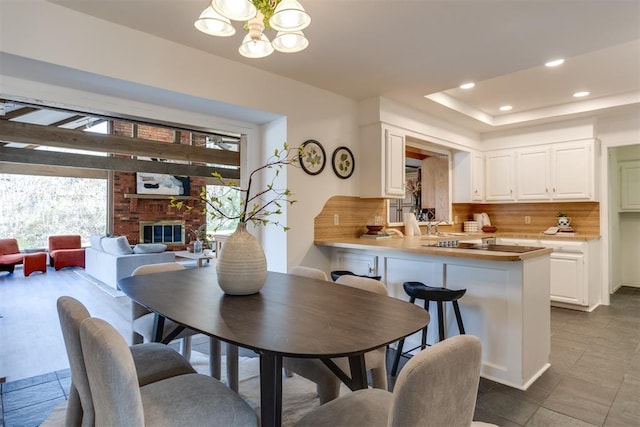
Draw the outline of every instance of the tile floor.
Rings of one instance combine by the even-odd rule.
[[[518,426],[640,426],[640,288],[624,287],[611,297],[612,305],[600,307],[591,313],[552,308],[551,368],[525,392],[481,379],[475,419],[493,423],[503,427]],[[12,276],[0,272],[0,378],[5,377],[7,382],[0,385],[2,412],[2,427],[38,426],[56,405],[66,399],[71,380],[55,311],[55,298],[64,294],[75,296],[88,305],[91,312],[109,320],[126,336],[131,336],[127,320],[128,305],[124,297],[114,298],[85,281],[74,270],[50,271],[43,275],[35,274],[26,279],[19,270]],[[208,351],[207,337],[195,338],[194,349],[204,353]],[[42,309],[33,310],[36,305]]]

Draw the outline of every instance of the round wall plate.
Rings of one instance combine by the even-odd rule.
[[[342,146],[335,149],[332,156],[332,166],[335,173],[339,178],[345,179],[349,178],[353,174],[355,166],[354,156],[350,149],[344,146]]]
[[[323,147],[317,140],[307,140],[301,145],[299,153],[298,153],[300,165],[305,172],[311,175],[316,175],[322,172],[326,163],[326,155]]]

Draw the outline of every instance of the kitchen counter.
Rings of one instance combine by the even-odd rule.
[[[495,245],[490,249],[526,250],[522,253],[490,250],[428,246],[443,240],[459,240],[460,244],[467,240],[467,246],[484,247],[480,242],[483,237],[491,237],[495,235],[458,235],[447,233],[442,236],[410,236],[379,239],[361,238],[318,239],[314,243],[331,256],[331,270],[348,270],[358,274],[381,276],[389,296],[405,300],[409,300],[402,283],[409,281],[419,281],[431,286],[467,290],[459,302],[466,333],[480,337],[483,348],[483,359],[481,373],[483,377],[524,391],[549,368],[550,340],[550,259],[553,248]],[[458,334],[455,318],[447,303],[444,318],[446,336]],[[409,348],[419,345],[421,340],[420,333],[406,338],[405,345]],[[429,327],[427,340],[430,345],[438,340],[437,327]],[[438,324],[434,317],[433,326]]]
[[[553,250],[549,248],[537,248],[527,252],[519,253],[470,249],[428,246],[444,240],[457,240],[461,241],[493,236],[484,234],[484,235],[450,236],[416,236],[394,237],[382,239],[366,238],[352,238],[321,240],[314,241],[314,245],[336,248],[388,252],[409,253],[436,256],[443,256],[457,258],[464,258],[491,261],[520,261],[550,254]]]

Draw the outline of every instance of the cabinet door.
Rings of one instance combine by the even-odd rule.
[[[552,161],[551,165],[552,169],[552,198],[557,199],[570,199],[591,200],[595,197],[594,190],[595,180],[593,170],[593,164],[594,164],[592,143],[563,144],[553,147],[551,153]]]
[[[385,194],[391,196],[404,196],[405,192],[405,140],[404,135],[391,129],[385,129]]]
[[[550,178],[549,163],[549,148],[527,148],[518,150],[517,155],[517,200],[550,200],[549,183]]]
[[[584,256],[583,254],[573,253],[553,252],[550,257],[551,287],[550,292],[552,301],[582,305],[587,305],[587,296]]]
[[[624,162],[620,162],[621,196],[621,210],[630,211],[640,211],[640,161],[626,161]]]
[[[503,150],[499,151],[486,153],[486,169],[485,173],[486,181],[486,201],[495,201],[499,200],[506,201],[510,201],[514,200],[513,182],[513,152],[509,150]]]
[[[472,201],[483,201],[484,199],[484,155],[480,153],[474,153],[472,156],[472,192],[471,197]]]
[[[337,251],[333,270],[347,270],[359,275],[364,275],[373,276],[378,274],[378,258],[377,256],[364,253]]]

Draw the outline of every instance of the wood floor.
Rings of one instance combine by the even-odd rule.
[[[552,308],[551,368],[525,392],[482,379],[478,396],[475,419],[503,426],[640,426],[640,289],[624,287],[611,297],[611,306],[601,307],[591,313]],[[0,378],[5,377],[5,384],[0,384],[3,427],[37,426],[61,399],[65,399],[70,382],[66,352],[60,331],[55,304],[60,295],[71,295],[84,303],[92,315],[108,320],[129,340],[131,336],[129,317],[130,304],[127,297],[112,295],[83,277],[83,270],[66,269],[56,272],[51,269],[45,274],[35,273],[26,279],[19,268],[14,274],[0,273]],[[208,339],[195,337],[194,348],[203,353],[208,353]]]

